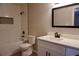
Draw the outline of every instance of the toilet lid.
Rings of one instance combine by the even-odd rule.
[[[32,46],[32,44],[26,43],[22,44],[21,43],[20,48],[23,50],[25,50]]]

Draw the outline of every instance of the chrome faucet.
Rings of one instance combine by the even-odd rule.
[[[55,38],[60,38],[60,36],[60,35],[62,35],[57,32],[55,32]]]

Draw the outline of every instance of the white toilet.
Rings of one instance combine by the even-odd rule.
[[[32,54],[33,50],[33,46],[35,43],[35,36],[29,35],[28,40],[29,43],[24,43],[20,45],[22,52],[23,57],[24,56],[28,56]]]

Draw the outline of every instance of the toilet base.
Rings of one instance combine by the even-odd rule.
[[[29,48],[23,51],[22,52],[22,56],[30,56],[32,54],[33,48],[31,45]]]

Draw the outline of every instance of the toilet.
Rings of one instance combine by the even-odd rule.
[[[24,43],[20,45],[21,50],[22,52],[22,56],[28,56],[32,54],[33,50],[33,46],[35,43],[35,36],[29,35],[28,38],[28,43]]]

